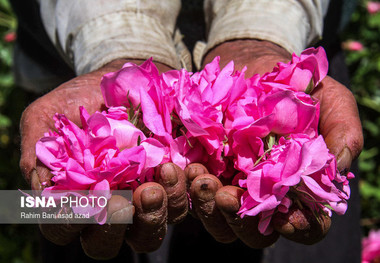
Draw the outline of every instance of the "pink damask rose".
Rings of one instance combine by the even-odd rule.
[[[294,92],[290,90],[280,90],[270,94],[262,93],[259,98],[254,98],[248,103],[249,100],[245,99],[239,104],[239,108],[233,113],[230,112],[229,122],[230,129],[228,135],[228,141],[232,148],[232,153],[236,158],[235,167],[241,171],[251,170],[256,162],[263,153],[264,149],[264,144],[263,139],[270,134],[276,134],[280,136],[286,136],[290,134],[301,133],[307,135],[311,138],[318,136],[319,107],[319,103],[308,95],[300,92]]]
[[[179,77],[179,71],[173,70],[160,74],[151,57],[139,66],[133,63],[127,63],[118,71],[105,74],[102,78],[101,83],[101,89],[104,100],[107,107],[111,107],[124,106],[128,108],[132,108],[137,109],[141,102],[141,90],[148,92],[153,88],[160,90],[163,94],[170,111],[172,111],[174,107],[174,103],[173,98],[175,94],[173,88]]]
[[[173,139],[172,136],[172,125],[170,111],[165,99],[165,94],[157,86],[153,86],[148,91],[143,88],[140,89],[141,109],[143,122],[145,127],[149,129],[155,137],[157,137],[167,145],[169,145]]]
[[[278,63],[278,66],[274,68],[272,72],[265,74],[260,81],[262,86],[268,89],[278,88],[281,89],[288,89],[296,91],[300,91],[310,93],[320,82],[327,74],[328,70],[328,63],[325,51],[321,46],[317,48],[309,48],[305,50],[298,56],[295,54],[292,55],[292,60],[288,63]]]
[[[109,73],[103,76],[101,84],[102,93],[107,107],[126,106],[128,109],[129,120],[139,127],[139,129],[143,130],[146,136],[156,138],[168,148],[173,139],[172,133],[173,127],[171,119],[171,114],[174,108],[174,91],[173,86],[178,81],[179,71],[170,71],[160,75],[151,58],[139,66],[132,63],[126,63],[123,68],[116,72]]]
[[[232,100],[239,98],[246,88],[244,80],[244,72],[234,72],[234,63],[230,63],[221,70],[219,66],[219,57],[216,57],[211,63],[207,64],[203,70],[197,73],[191,74],[184,70],[181,71],[179,79],[175,87],[175,113],[186,130],[184,136],[188,139],[194,138],[201,143],[207,156],[207,162],[211,172],[218,176],[222,174],[226,169],[225,161],[222,157],[224,154],[225,146],[227,142],[226,131],[223,125],[224,114]]]
[[[187,136],[180,136],[175,138],[170,145],[170,153],[171,161],[183,169],[188,165],[192,163],[207,163],[209,156],[201,143],[195,137],[187,138]]]
[[[277,145],[275,144],[265,158],[265,160],[256,165],[252,170],[240,174],[241,178],[239,181],[240,186],[247,189],[243,196],[241,201],[242,205],[239,214],[253,216],[260,215],[259,231],[266,235],[273,232],[273,228],[270,223],[273,215],[276,212],[286,213],[292,204],[300,201],[309,207],[312,211],[323,212],[331,216],[331,210],[335,211],[339,214],[343,214],[347,208],[347,203],[350,193],[347,178],[341,175],[337,172],[335,158],[330,154],[322,137],[310,138],[306,135],[302,134],[292,135],[287,139],[281,136]]]
[[[121,106],[137,108],[140,103],[140,88],[148,89],[158,77],[159,73],[157,68],[152,61],[152,59],[149,59],[139,66],[133,63],[127,63],[118,71],[105,74],[102,78],[101,85],[101,89],[106,107],[112,107]]]
[[[362,241],[362,263],[376,263],[380,262],[380,231],[378,230],[371,230],[369,233],[368,237],[363,238]]]
[[[153,138],[147,138],[142,131],[134,126],[128,119],[128,115],[124,107],[113,107],[104,112],[99,112],[89,115],[84,108],[80,108],[80,114],[83,128],[80,128],[61,114],[55,114],[55,122],[56,132],[51,131],[38,141],[36,145],[36,156],[50,170],[53,175],[51,179],[53,185],[44,189],[43,194],[56,195],[55,190],[59,190],[61,195],[79,195],[75,190],[90,190],[89,195],[106,194],[107,198],[111,197],[110,190],[134,189],[140,184],[146,181],[153,181],[154,168],[166,160],[167,150],[160,142]],[[102,207],[72,207],[74,212],[88,212],[100,224],[105,224],[107,217],[107,210]]]
[[[231,74],[233,70],[229,67],[224,68],[228,73],[218,74],[219,66],[217,59],[215,60],[206,66],[205,70],[200,72],[193,77],[187,71],[182,70],[179,82],[176,88],[175,110],[181,122],[187,130],[191,137],[195,137],[204,143],[208,153],[211,154],[221,147],[225,135],[222,123],[223,117],[223,113],[221,110],[221,102],[225,99],[232,84],[226,85],[219,85],[222,89],[217,93],[213,84],[221,82],[217,78],[220,74],[220,78],[230,80],[229,73]]]
[[[308,135],[311,137],[315,137],[318,133],[319,109],[319,102],[315,100],[310,96],[302,92],[293,92],[289,90],[284,90],[271,93],[260,97],[259,102],[258,100],[260,114],[262,115],[262,118],[267,118],[269,123],[268,127],[272,133],[279,135],[284,135],[296,133],[303,133]]]
[[[96,189],[101,190],[134,189],[138,182],[144,182],[151,173],[151,169],[161,163],[165,154],[165,147],[159,142],[152,138],[148,138],[130,122],[124,108],[112,108],[107,112],[98,112],[90,115],[81,107],[82,130],[63,115],[55,114],[57,132],[50,132],[38,141],[36,145],[36,154],[40,161],[49,168],[54,176],[51,179],[54,184],[50,189],[59,190],[91,190]]]

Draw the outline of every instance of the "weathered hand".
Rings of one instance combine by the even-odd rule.
[[[277,213],[273,219],[274,227],[277,232],[269,236],[262,236],[257,229],[257,218],[240,218],[236,214],[240,206],[240,197],[242,193],[242,189],[232,186],[223,186],[217,178],[211,175],[202,175],[208,173],[206,169],[198,164],[194,164],[184,171],[191,182],[190,192],[193,203],[193,209],[211,235],[220,242],[229,242],[235,239],[239,238],[248,245],[255,248],[265,247],[276,241],[279,233],[292,240],[306,244],[310,244],[320,241],[328,232],[331,222],[330,218],[320,215],[318,220],[307,210],[302,210],[292,206],[288,214]],[[320,118],[319,129],[326,142],[329,149],[337,158],[338,169],[343,175],[349,171],[352,161],[360,154],[363,144],[363,137],[356,102],[351,92],[342,84],[327,76],[317,88],[313,91],[312,95],[320,100]],[[206,56],[203,65],[207,64],[216,56],[220,56],[220,66],[222,67],[232,60],[234,61],[236,70],[240,70],[247,65],[246,78],[256,73],[262,74],[271,70],[279,61],[288,62],[291,58],[290,54],[280,47],[270,42],[254,40],[238,40],[221,44],[209,52]]]
[[[134,213],[133,225],[114,224],[108,225],[40,225],[40,229],[46,238],[57,244],[63,245],[67,244],[80,235],[82,246],[85,252],[91,257],[102,259],[111,258],[116,256],[124,240],[137,252],[147,252],[157,249],[165,236],[167,223],[180,221],[187,213],[187,205],[186,184],[183,171],[173,164],[165,164],[156,171],[156,182],[145,183],[137,188],[133,196],[133,208],[124,198],[112,198],[108,204],[108,211],[113,220],[122,220],[129,217]],[[41,190],[45,187],[50,185],[51,174],[47,168],[36,159],[35,146],[37,141],[49,130],[54,130],[54,122],[53,117],[55,113],[65,114],[67,118],[80,125],[79,106],[84,106],[90,114],[105,108],[100,88],[101,77],[106,73],[118,70],[128,60],[116,60],[98,70],[75,78],[67,82],[33,102],[23,113],[20,124],[22,140],[21,147],[22,154],[20,162],[20,167],[26,179],[30,183],[33,190]],[[169,70],[167,66],[157,63],[158,69],[162,72]],[[129,61],[138,64],[144,61]]]

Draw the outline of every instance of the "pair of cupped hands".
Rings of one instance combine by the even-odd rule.
[[[201,220],[206,230],[219,242],[227,243],[239,239],[249,246],[255,248],[264,248],[274,243],[280,235],[299,243],[312,244],[322,239],[330,229],[331,219],[320,214],[318,219],[309,211],[300,209],[294,205],[287,214],[278,213],[274,215],[273,222],[275,230],[270,236],[262,236],[258,230],[258,218],[254,217],[241,218],[236,214],[240,206],[240,198],[244,190],[235,186],[224,186],[218,178],[208,173],[207,169],[201,164],[191,164],[183,170],[170,162],[159,167],[156,171],[155,182],[148,182],[139,186],[133,193],[133,206],[125,199],[118,196],[112,197],[108,204],[108,213],[111,222],[121,221],[134,213],[133,224],[77,225],[40,225],[40,229],[46,238],[59,245],[66,245],[79,236],[85,253],[94,258],[104,259],[115,257],[124,241],[136,252],[150,252],[159,248],[165,236],[168,224],[181,222],[190,213]],[[105,108],[100,89],[101,78],[104,74],[119,70],[127,61],[139,64],[143,62],[138,60],[118,59],[93,72],[79,76],[65,83],[33,102],[24,112],[21,119],[22,153],[20,163],[21,170],[33,190],[41,190],[50,183],[51,173],[36,159],[35,148],[36,143],[48,130],[54,130],[53,114],[63,113],[76,124],[80,124],[79,106],[84,106],[90,114]],[[347,173],[353,160],[359,155],[363,145],[363,136],[355,99],[350,91],[340,83],[327,76],[311,95],[321,101],[319,128],[331,152],[336,156],[338,168],[341,173]],[[246,78],[256,73],[262,74],[271,70],[279,61],[288,62],[291,58],[290,54],[279,46],[266,41],[250,40],[239,40],[223,43],[209,52],[204,59],[204,65],[212,61],[215,56],[220,56],[221,68],[233,59],[237,71],[247,65]],[[155,63],[161,73],[172,69],[165,65]],[[189,210],[188,193],[193,204]]]

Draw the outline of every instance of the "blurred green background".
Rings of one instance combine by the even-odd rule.
[[[369,229],[376,229],[380,227],[380,9],[375,12],[369,7],[375,3],[380,4],[379,2],[361,1],[349,24],[343,36],[344,40],[343,46],[346,50],[346,60],[349,67],[351,80],[351,88],[357,100],[364,132],[365,146],[359,158],[359,167],[361,175],[360,188],[362,211],[362,219],[361,223],[365,234],[367,234]]]
[[[9,4],[7,0],[0,0],[0,190],[5,189],[28,189],[26,184],[20,173],[18,166],[20,155],[19,144],[20,146],[20,139],[18,129],[18,125],[21,114],[28,102],[30,96],[19,88],[15,87],[12,72],[12,61],[13,47],[16,36],[16,32],[17,22]],[[29,263],[38,262],[38,227],[35,225],[0,225],[0,262],[18,263],[27,262]]]
[[[380,85],[380,12],[368,13],[368,1],[361,0],[346,30],[341,36],[342,42],[350,72],[351,80],[351,88],[357,99],[365,136],[365,147],[358,161],[361,174],[360,187],[362,207],[362,221],[363,233],[367,234],[370,229],[376,229],[380,227]],[[20,154],[19,150],[20,140],[18,129],[19,119],[23,110],[30,101],[30,95],[14,85],[14,81],[12,73],[12,57],[14,41],[17,37],[16,32],[17,22],[7,0],[0,0],[0,189],[27,189],[18,167]],[[34,225],[0,225],[0,262],[18,263],[25,262],[31,263],[38,262],[38,228]]]

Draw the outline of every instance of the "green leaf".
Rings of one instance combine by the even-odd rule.
[[[379,153],[379,149],[376,147],[374,147],[370,149],[364,149],[360,155],[359,158],[360,161],[369,160],[367,159],[372,159]]]
[[[376,168],[376,162],[375,164],[374,160],[370,160],[366,161],[363,161],[359,162],[359,169],[363,172],[368,172],[374,170],[375,166]]]
[[[376,28],[380,28],[380,14],[375,14],[377,15],[370,15],[368,19],[368,25],[371,27]]]
[[[380,126],[379,128],[378,124],[371,122],[373,121],[367,120],[363,120],[363,128],[369,131],[371,135],[372,136],[376,137],[380,135]]]
[[[311,78],[309,83],[305,91],[306,94],[310,94],[314,88],[315,85],[314,84],[313,78]]]
[[[6,128],[10,126],[11,126],[12,122],[11,121],[8,117],[1,114],[0,115],[0,128]]]
[[[373,186],[365,181],[361,181],[360,184],[360,192],[362,196],[367,198],[372,197],[373,197],[380,201],[380,188],[375,186]]]
[[[364,97],[362,98],[358,98],[358,102],[362,105],[367,107],[380,113],[380,97],[371,98],[369,97]]]

